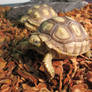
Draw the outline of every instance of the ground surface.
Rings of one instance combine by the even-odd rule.
[[[8,10],[9,12],[10,7],[0,7],[0,56],[1,54],[0,61],[0,92],[76,92],[76,90],[80,90],[77,92],[92,92],[92,58],[88,58],[84,55],[82,55],[76,58],[70,59],[61,60],[53,61],[53,65],[55,70],[55,77],[53,80],[49,81],[44,72],[44,68],[42,67],[40,61],[41,63],[40,55],[33,51],[29,51],[30,54],[28,56],[27,53],[21,56],[19,56],[20,53],[16,51],[14,52],[12,52],[12,48],[15,48],[16,43],[25,38],[29,37],[30,33],[31,32],[26,29],[27,28],[19,27],[13,23],[12,23],[7,19],[5,17]],[[78,10],[76,9],[70,12],[66,13],[59,12],[58,15],[61,16],[65,16],[65,15],[69,16],[73,18],[77,21],[81,23],[87,31],[89,35],[90,39],[91,42],[92,38],[92,4],[89,4],[80,10]],[[92,44],[91,47],[92,49]]]

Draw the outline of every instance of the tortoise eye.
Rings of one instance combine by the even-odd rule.
[[[38,44],[40,42],[38,41],[34,41],[35,44]]]
[[[38,35],[32,35],[29,40],[29,44],[30,43],[36,46],[40,46],[41,44],[40,37],[39,39]]]

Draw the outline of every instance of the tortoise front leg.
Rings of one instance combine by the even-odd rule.
[[[52,79],[53,79],[55,75],[55,73],[52,63],[53,56],[52,53],[47,53],[44,58],[43,60],[43,64],[47,73],[51,80]]]

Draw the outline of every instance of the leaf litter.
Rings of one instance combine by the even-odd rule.
[[[10,9],[11,8],[6,6],[4,7],[0,7],[0,92],[77,92],[75,91],[82,92],[92,92],[92,58],[88,58],[84,55],[81,55],[76,58],[71,59],[59,60],[53,60],[53,66],[55,70],[55,78],[50,81],[48,81],[48,79],[44,72],[45,71],[41,64],[41,56],[37,53],[33,51],[30,51],[30,55],[22,54],[22,56],[18,55],[22,52],[20,52],[16,50],[12,51],[12,49],[19,41],[29,37],[30,36],[30,32],[25,28],[19,28],[8,20],[8,19],[5,18],[5,13],[7,13]],[[92,48],[92,4],[88,4],[88,5],[81,9],[82,10],[75,9],[72,11],[65,13],[59,12],[58,15],[61,16],[65,16],[65,15],[69,16],[73,18],[77,21],[81,23],[87,31],[89,35],[91,44],[91,50]]]

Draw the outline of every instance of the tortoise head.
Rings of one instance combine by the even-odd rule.
[[[41,45],[41,40],[39,36],[40,35],[34,34],[31,36],[30,37],[29,42],[33,45],[37,47],[40,47]]]

